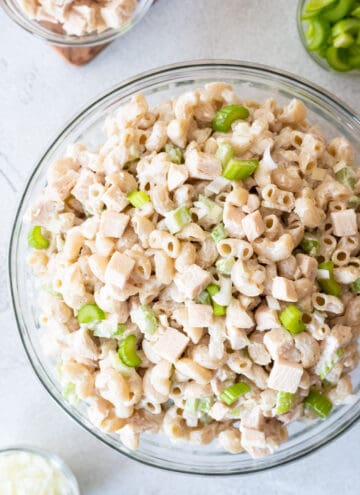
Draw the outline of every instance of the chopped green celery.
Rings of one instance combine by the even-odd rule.
[[[79,404],[80,400],[76,392],[75,384],[73,383],[69,383],[65,385],[65,386],[62,393],[65,399],[70,403],[74,405],[75,405]]]
[[[360,69],[360,30],[356,41],[357,45],[355,46],[356,45],[351,46],[348,50],[349,54],[349,63],[353,69]]]
[[[232,268],[235,263],[235,257],[231,256],[226,258],[221,258],[216,261],[216,268],[219,273],[225,275],[229,275],[231,274]]]
[[[232,146],[228,143],[220,143],[216,153],[216,158],[218,158],[221,162],[224,167],[234,155],[234,151]]]
[[[236,407],[230,411],[229,415],[236,418],[240,418],[241,410],[241,406],[238,406]]]
[[[276,414],[278,415],[285,414],[290,411],[290,410],[293,406],[296,400],[296,394],[288,392],[283,391],[279,391],[277,394],[276,405]]]
[[[210,284],[206,289],[206,290],[211,297],[220,291],[219,285],[218,287],[216,284]]]
[[[198,202],[201,203],[200,207],[202,207],[206,210],[206,214],[209,219],[214,223],[218,223],[221,222],[223,215],[223,208],[218,204],[214,201],[205,196],[200,194],[198,198]]]
[[[199,398],[198,409],[201,412],[208,413],[212,406],[214,402],[214,398],[211,396],[207,397],[205,397]]]
[[[214,316],[222,316],[226,315],[227,307],[225,306],[220,305],[214,301],[212,303],[213,308],[213,312]]]
[[[79,323],[82,324],[86,324],[102,320],[104,320],[106,316],[105,315],[104,311],[95,303],[90,303],[92,304],[86,304],[81,307],[78,312],[77,317]]]
[[[126,331],[126,328],[125,324],[118,324],[116,332],[112,335],[115,337],[120,336]]]
[[[322,380],[326,378],[326,377],[330,372],[343,356],[345,352],[343,348],[338,348],[333,354],[330,358],[328,362],[325,363],[323,367],[319,370],[319,375]]]
[[[217,285],[213,284],[210,284],[206,289],[206,290],[210,296],[213,309],[213,314],[216,316],[224,316],[226,313],[226,306],[222,306],[216,303],[212,298],[212,297],[220,291],[220,289]]]
[[[223,223],[220,223],[212,230],[211,235],[211,236],[216,243],[217,243],[224,239],[228,237],[228,236]]]
[[[342,291],[340,284],[338,284],[334,278],[329,278],[331,279],[318,279],[319,284],[323,292],[324,292],[329,295],[337,296],[341,295]]]
[[[307,254],[311,256],[318,256],[320,253],[320,242],[316,239],[314,238],[304,237],[301,242],[300,245],[301,249]]]
[[[230,180],[243,180],[251,176],[259,166],[259,161],[256,159],[243,160],[239,159],[233,158],[229,160],[222,173],[222,176]]]
[[[241,105],[228,105],[230,106],[225,106],[218,111],[217,111],[213,120],[212,125],[214,131],[223,132],[228,132],[230,129],[233,122],[240,119],[246,119],[249,115],[249,110]]]
[[[133,368],[139,366],[142,362],[140,357],[136,351],[136,337],[134,334],[130,334],[124,339],[120,343],[118,353],[119,357],[123,364],[129,367]]]
[[[199,295],[197,299],[198,302],[202,304],[206,304],[211,305],[211,298],[209,294],[206,290],[203,290]]]
[[[339,283],[335,280],[334,275],[334,263],[331,261],[326,261],[319,264],[318,268],[320,272],[322,271],[327,272],[327,277],[317,279],[322,291],[330,295],[338,296],[342,293],[342,289]]]
[[[220,395],[220,399],[226,404],[230,406],[241,396],[247,393],[251,390],[250,386],[247,383],[243,382],[238,382],[228,387],[222,391]]]
[[[332,27],[332,36],[335,38],[340,35],[345,33],[349,33],[356,34],[359,32],[360,28],[360,19],[351,18],[347,18],[339,21]]]
[[[127,198],[130,203],[133,207],[138,208],[142,206],[150,201],[150,198],[146,192],[134,190],[130,192],[127,196]]]
[[[319,17],[315,17],[308,21],[308,30],[306,34],[307,42],[307,48],[311,51],[315,51],[319,49],[327,40],[330,34],[330,26],[329,22]]]
[[[294,305],[289,305],[281,312],[279,317],[280,321],[283,326],[289,333],[293,334],[297,334],[303,332],[306,328],[305,324],[302,320],[302,312]]]
[[[198,398],[191,398],[186,400],[185,405],[185,409],[190,412],[188,413],[194,414],[199,413],[197,412],[204,413],[208,413],[213,404],[214,400],[212,396],[208,396],[210,397]]]
[[[42,230],[41,226],[34,226],[29,232],[27,237],[29,246],[36,249],[46,249],[49,247],[50,243],[48,239],[42,234]]]
[[[302,15],[302,19],[307,19],[316,15],[328,7],[335,3],[336,0],[309,0],[306,4]]]
[[[134,323],[138,326],[143,333],[148,334],[153,334],[157,331],[158,327],[158,322],[157,317],[154,311],[147,305],[142,305],[136,309],[131,312],[131,318]]]
[[[185,405],[184,409],[191,414],[194,415],[197,413],[198,409],[198,405],[199,399],[197,398],[190,398],[185,401]]]
[[[342,184],[349,187],[349,188],[353,189],[355,188],[356,180],[356,176],[354,172],[350,167],[345,166],[339,170],[335,173],[336,180],[340,182]]]
[[[360,204],[360,197],[358,196],[351,196],[348,202],[348,207],[356,209]]]
[[[320,417],[320,418],[324,419],[328,417],[332,409],[332,404],[330,400],[323,394],[317,391],[312,390],[309,394],[304,400],[304,407],[310,410]]]
[[[98,337],[107,338],[118,338],[123,334],[126,328],[124,324],[118,325],[113,321],[106,319],[96,323],[93,330],[93,335]]]
[[[357,278],[350,286],[351,290],[354,294],[360,294],[360,278]]]
[[[360,5],[356,7],[355,8],[351,13],[352,18],[353,17],[360,18]]]
[[[355,1],[353,0],[338,0],[334,6],[330,7],[323,12],[322,15],[325,19],[333,23],[338,21],[346,16],[350,12],[354,5]]]
[[[60,361],[56,364],[55,369],[57,374],[60,380],[62,377],[62,367],[63,363],[64,362]]]
[[[165,150],[169,157],[170,161],[176,164],[180,164],[183,163],[184,159],[183,153],[181,149],[169,143],[168,142],[165,146]]]
[[[353,36],[351,34],[347,33],[342,33],[335,37],[333,41],[333,45],[337,48],[347,48],[354,44],[355,41]]]
[[[192,219],[191,214],[189,208],[184,205],[173,210],[166,214],[165,219],[165,224],[171,234],[179,233],[187,224],[191,223]]]
[[[342,48],[337,48],[334,46],[329,46],[326,52],[326,58],[328,63],[333,69],[341,72],[345,72],[351,70],[351,66],[348,60],[348,53],[346,49]]]

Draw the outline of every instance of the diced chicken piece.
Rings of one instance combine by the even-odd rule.
[[[169,191],[173,191],[180,186],[185,183],[189,175],[188,169],[187,169],[186,165],[179,165],[172,163],[169,167],[167,179],[167,185]]]
[[[187,305],[188,313],[188,323],[190,327],[209,327],[213,322],[213,310],[211,305],[202,304],[198,304],[191,302]]]
[[[299,299],[296,291],[296,287],[294,281],[288,279],[283,277],[275,277],[272,284],[272,296],[277,299],[282,301],[295,302]]]
[[[131,258],[119,252],[115,252],[112,256],[109,262],[105,272],[105,282],[109,284],[113,285],[121,289],[123,289],[135,265],[135,261]]]
[[[335,388],[332,388],[329,392],[328,397],[335,406],[340,405],[346,403],[352,402],[352,398],[351,395],[353,391],[352,384],[350,376],[347,374],[340,378]]]
[[[242,226],[247,239],[251,242],[262,235],[265,230],[265,225],[259,210],[257,210],[245,216],[242,221]]]
[[[129,203],[127,199],[126,194],[116,185],[111,185],[105,192],[102,197],[103,203],[111,210],[119,212],[125,209]]]
[[[211,275],[206,271],[201,268],[196,264],[192,264],[185,269],[182,273],[177,273],[174,279],[174,281],[179,291],[183,293],[187,298],[192,299],[196,298],[205,287],[210,284],[211,280]]]
[[[195,362],[191,359],[187,358],[183,358],[175,362],[175,366],[177,370],[183,375],[191,379],[200,384],[204,385],[209,384],[213,376],[213,372],[209,370]]]
[[[287,331],[282,328],[276,328],[265,333],[264,337],[263,342],[267,348],[273,360],[277,360],[293,346],[293,340],[291,336]]]
[[[75,185],[79,174],[73,170],[68,170],[65,174],[53,180],[49,186],[49,193],[55,198],[53,199],[58,199],[63,201],[69,196],[71,191]]]
[[[184,351],[188,344],[190,339],[182,333],[174,328],[168,327],[165,333],[159,337],[153,346],[153,350],[161,357],[166,360],[170,362],[175,362],[181,355]]]
[[[351,341],[353,337],[352,332],[352,328],[349,326],[342,325],[340,324],[336,324],[331,330],[330,334],[327,339],[334,342],[334,347],[336,348],[343,347],[349,344]]]
[[[207,154],[194,149],[187,152],[186,155],[185,164],[189,171],[190,177],[199,179],[212,180],[216,178],[221,175],[221,162],[213,155]]]
[[[108,263],[108,258],[100,255],[98,254],[94,254],[88,257],[88,262],[90,269],[95,276],[100,280],[105,283],[105,273]]]
[[[229,235],[238,238],[243,238],[245,236],[242,222],[245,217],[245,213],[240,208],[227,203],[224,205],[223,218],[224,225]]]
[[[83,246],[85,240],[79,229],[80,228],[75,227],[67,232],[63,249],[62,253],[65,259],[69,261],[75,261],[79,255],[80,250]]]
[[[34,224],[46,226],[48,224],[55,218],[64,207],[63,202],[59,201],[51,200],[43,198],[37,201],[32,207],[28,209],[25,215],[25,221]]]
[[[253,333],[251,336],[249,345],[248,346],[248,352],[249,356],[253,362],[259,365],[264,366],[271,362],[271,357],[268,351],[262,341],[258,338],[259,336]]]
[[[254,429],[240,426],[241,434],[242,432],[241,439],[241,443],[245,449],[252,447],[266,447],[266,441],[265,432]]]
[[[83,222],[79,227],[79,229],[82,234],[86,239],[91,240],[95,238],[97,231],[98,233],[99,223],[99,219],[98,217],[94,215],[94,216],[90,217]]]
[[[235,327],[233,326],[226,325],[227,333],[232,349],[237,350],[243,349],[244,348],[248,346],[249,342],[246,332],[244,329]]]
[[[252,328],[254,325],[254,321],[248,312],[244,309],[239,301],[233,298],[227,309],[226,321],[226,325],[230,327],[234,327],[246,329]]]
[[[100,225],[99,230],[101,234],[105,237],[121,238],[127,226],[130,219],[128,215],[109,210],[105,210],[102,214],[100,220]]]
[[[267,305],[263,304],[256,309],[255,313],[256,329],[260,331],[269,330],[276,328],[280,328],[280,324],[277,311],[273,309],[270,309]]]
[[[318,227],[324,219],[325,215],[324,211],[316,206],[315,200],[310,198],[305,197],[301,197],[295,200],[295,213],[300,217],[301,221],[304,226],[312,229]]]
[[[66,341],[69,347],[69,350],[72,356],[78,361],[82,359],[87,359],[94,360],[98,359],[99,355],[98,350],[87,329],[82,328],[74,332],[73,332],[66,336]]]
[[[296,256],[296,260],[300,269],[301,272],[304,277],[313,281],[315,280],[317,274],[317,270],[318,264],[316,259],[310,256],[300,253],[299,252]]]
[[[89,197],[89,192],[90,186],[96,184],[96,175],[92,171],[83,168],[80,172],[79,177],[74,188],[72,190],[72,195],[81,203],[86,203]]]
[[[283,391],[292,393],[296,392],[300,383],[303,372],[303,368],[300,364],[288,361],[284,359],[280,358],[275,361],[272,369],[269,376],[268,385],[271,388],[279,391]]]
[[[331,219],[333,226],[333,231],[334,235],[340,237],[356,235],[358,232],[358,228],[356,214],[354,209],[346,209],[346,210],[331,212]]]
[[[223,420],[230,409],[226,405],[221,402],[218,401],[213,405],[209,412],[209,414],[213,419],[217,421],[221,421]]]
[[[249,428],[257,430],[263,429],[264,423],[264,417],[260,406],[256,406],[249,408],[244,408],[241,414],[241,422],[242,428]]]

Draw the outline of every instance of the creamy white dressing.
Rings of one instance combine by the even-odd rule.
[[[0,495],[71,495],[71,489],[67,480],[64,475],[56,465],[50,461],[37,454],[28,452],[13,452],[0,454]]]

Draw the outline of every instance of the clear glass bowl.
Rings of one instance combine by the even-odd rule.
[[[301,40],[303,46],[306,51],[315,62],[323,68],[331,73],[351,77],[360,77],[360,70],[355,69],[347,72],[342,72],[334,70],[328,63],[326,59],[322,57],[317,53],[308,49],[307,43],[305,35],[306,26],[306,22],[301,19],[304,8],[308,0],[299,0],[297,10],[297,25],[299,36]]]
[[[309,110],[309,118],[316,124],[322,127],[328,137],[343,135],[349,139],[360,156],[360,119],[338,99],[311,83],[289,74],[268,67],[234,61],[196,61],[169,66],[139,75],[118,85],[92,102],[67,124],[42,157],[32,173],[17,211],[12,233],[9,256],[10,281],[12,300],[20,335],[31,363],[38,377],[55,401],[76,421],[95,436],[118,451],[132,458],[151,465],[171,470],[192,473],[215,474],[231,474],[258,471],[280,465],[303,456],[327,443],[351,426],[360,417],[360,370],[354,371],[353,376],[355,400],[353,404],[336,408],[327,420],[310,423],[296,423],[290,427],[290,440],[270,457],[254,460],[244,453],[232,455],[217,449],[212,445],[204,446],[173,445],[162,435],[142,435],[139,450],[131,451],[123,446],[116,435],[102,432],[94,427],[87,418],[84,408],[77,408],[64,401],[53,364],[40,352],[38,334],[38,311],[34,278],[26,262],[28,250],[26,237],[29,227],[23,224],[23,217],[26,210],[40,193],[46,183],[46,170],[53,160],[63,155],[68,144],[80,141],[94,148],[102,141],[101,126],[106,116],[136,93],[144,93],[151,105],[212,81],[220,80],[232,83],[242,98],[262,100],[273,96],[282,104],[295,97],[304,101]]]
[[[53,24],[41,25],[38,21],[30,19],[27,14],[22,8],[19,0],[0,0],[0,4],[11,19],[17,23],[21,27],[30,33],[55,45],[71,47],[94,46],[109,43],[119,36],[123,35],[143,18],[155,0],[138,0],[138,4],[131,19],[119,29],[108,29],[100,33],[93,33],[80,36],[70,35],[59,33],[60,24]]]
[[[0,449],[0,456],[5,456],[13,454],[22,453],[33,454],[44,459],[47,462],[55,469],[59,471],[62,475],[66,483],[66,495],[80,495],[79,487],[76,479],[74,475],[70,469],[67,465],[61,458],[56,455],[51,453],[44,450],[33,447],[24,446],[20,445],[21,446],[17,446]]]

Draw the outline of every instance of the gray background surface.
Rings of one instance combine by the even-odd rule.
[[[7,297],[5,263],[8,235],[15,208],[26,179],[41,153],[67,120],[92,97],[123,79],[150,68],[187,59],[210,58],[230,58],[264,63],[299,74],[321,85],[341,98],[360,114],[360,80],[329,74],[316,65],[305,53],[298,38],[296,27],[296,0],[158,0],[145,19],[130,32],[116,41],[87,66],[77,68],[67,65],[49,46],[21,30],[0,11],[0,310],[0,448],[11,444],[26,443],[49,449],[64,457],[79,479],[84,495],[181,495],[250,494],[285,495],[303,494],[320,495],[357,494],[360,490],[360,471],[358,467],[360,424],[325,448],[307,458],[281,468],[254,475],[225,478],[208,478],[169,473],[141,465],[122,456],[102,444],[66,417],[45,392],[32,371],[20,343]]]

